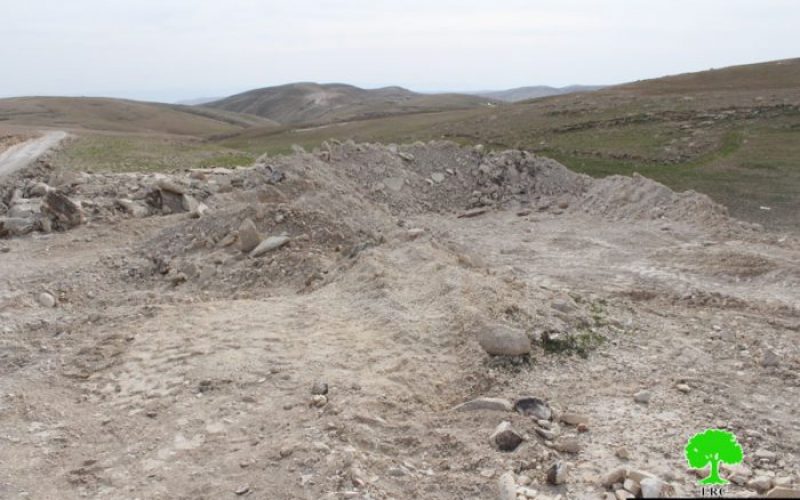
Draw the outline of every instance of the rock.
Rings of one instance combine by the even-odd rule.
[[[149,208],[144,205],[128,199],[117,199],[116,202],[117,206],[130,215],[136,218],[143,218],[149,216],[150,212]]]
[[[409,162],[413,162],[415,159],[414,155],[410,153],[402,152],[398,152],[398,156],[405,161]]]
[[[392,191],[398,192],[401,191],[405,184],[405,179],[401,177],[388,177],[383,180],[383,184]]]
[[[311,399],[311,406],[312,406],[320,408],[325,406],[328,402],[328,398],[324,395],[314,395]]]
[[[249,485],[243,485],[239,487],[233,492],[237,495],[241,496],[246,494],[251,491],[251,489]]]
[[[789,486],[793,484],[794,482],[794,478],[790,476],[782,476],[774,478],[773,483],[776,487],[779,486]]]
[[[470,218],[485,214],[489,210],[486,208],[476,208],[465,211],[457,216],[459,218]]]
[[[743,464],[731,465],[723,464],[721,468],[725,475],[725,477],[733,483],[739,485],[744,485],[751,478],[753,474],[751,469]]]
[[[754,457],[760,460],[767,461],[772,461],[776,459],[777,455],[773,452],[763,449],[759,449],[754,453]]]
[[[541,399],[533,397],[521,397],[514,402],[514,409],[520,414],[531,417],[537,420],[544,420],[549,421],[552,416],[552,410],[547,402]]]
[[[497,398],[481,397],[458,405],[452,408],[453,411],[463,412],[474,411],[490,411],[509,412],[513,410],[513,406],[510,401],[502,398]]]
[[[634,401],[638,403],[645,404],[649,404],[652,396],[651,392],[647,390],[641,390],[634,395]]]
[[[180,195],[184,195],[186,192],[186,188],[179,184],[168,178],[161,178],[157,180],[156,185],[159,190],[177,194]]]
[[[800,498],[800,489],[794,489],[783,487],[776,487],[771,490],[765,494],[765,498],[783,498],[788,499],[795,498]]]
[[[39,215],[41,211],[41,200],[21,199],[17,199],[11,206],[6,215],[7,217],[14,218],[33,218]]]
[[[657,479],[656,476],[648,472],[643,471],[634,469],[628,469],[626,473],[626,478],[631,478],[640,483],[641,484],[644,480],[648,478],[653,479]]]
[[[328,384],[321,381],[317,381],[312,385],[311,392],[312,395],[327,395],[329,390]]]
[[[490,437],[490,443],[500,451],[509,452],[513,451],[523,442],[523,437],[513,429],[510,422],[504,421],[497,427]]]
[[[548,483],[552,485],[560,485],[566,483],[569,471],[569,464],[562,462],[557,462],[551,466],[548,470],[546,478]]]
[[[577,425],[577,428],[576,428],[579,433],[585,433],[589,431],[589,429],[588,425],[584,423],[581,423]]]
[[[560,417],[560,421],[568,425],[575,426],[582,424],[588,425],[589,421],[588,416],[581,414],[573,412],[564,412]]]
[[[766,349],[763,354],[762,361],[761,363],[762,367],[778,367],[780,360],[777,354],[773,351],[769,349]]]
[[[548,441],[552,441],[556,439],[558,435],[554,432],[546,429],[540,428],[536,427],[538,428],[535,428],[536,433],[546,440]]]
[[[443,182],[445,179],[445,175],[441,173],[437,172],[438,173],[433,173],[431,176],[431,180],[437,184]]]
[[[205,204],[200,202],[192,196],[188,194],[183,194],[181,200],[182,206],[185,211],[189,212],[192,217],[197,218],[201,217],[208,209],[208,208]]]
[[[605,488],[611,488],[615,484],[623,482],[626,477],[628,473],[627,468],[624,467],[620,467],[613,470],[608,473],[602,478],[601,483]]]
[[[623,489],[622,489],[615,491],[615,496],[617,500],[622,500],[631,499],[635,498],[635,495]]]
[[[414,240],[425,234],[425,230],[421,228],[412,228],[407,231],[406,234],[409,240]]]
[[[555,441],[552,448],[562,453],[576,454],[580,452],[582,448],[577,438],[573,437],[562,437]]]
[[[53,221],[56,228],[70,229],[84,223],[84,214],[79,204],[71,200],[63,194],[57,191],[52,191],[47,193],[42,202],[42,213],[46,214]]]
[[[47,308],[51,308],[55,307],[57,302],[54,296],[47,292],[43,292],[38,295],[37,300],[39,304],[43,307]]]
[[[498,480],[498,489],[499,491],[498,500],[516,500],[517,486],[514,476],[512,472],[503,473]]]
[[[258,246],[262,239],[253,221],[249,218],[242,222],[238,230],[238,245],[241,251],[245,253],[250,252]]]
[[[671,487],[665,482],[653,477],[646,477],[640,482],[641,490],[641,498],[661,498],[667,496],[671,493]]]
[[[552,308],[557,311],[567,314],[574,312],[577,308],[577,306],[571,298],[560,298],[562,299],[557,299],[550,303]]]
[[[623,488],[628,491],[634,494],[635,497],[640,494],[641,488],[640,484],[632,478],[626,478],[623,483]]]
[[[531,342],[527,335],[523,332],[500,325],[491,328],[487,328],[480,333],[478,339],[480,345],[488,354],[496,356],[519,356],[527,354],[531,351]]]
[[[517,492],[518,498],[521,496],[527,499],[533,499],[540,498],[537,490],[527,487],[522,486],[517,488]]]
[[[27,193],[31,196],[38,197],[42,197],[46,195],[46,194],[55,189],[50,186],[42,182],[34,182],[29,188]]]
[[[270,236],[265,239],[254,249],[249,253],[250,257],[258,257],[267,253],[278,249],[289,243],[290,239],[288,236],[282,235],[278,236]]]
[[[691,387],[687,384],[679,384],[675,386],[677,390],[685,394],[687,394],[691,391]]]
[[[36,226],[33,219],[23,218],[0,217],[0,238],[21,236],[33,232]]]
[[[619,458],[623,460],[629,460],[630,458],[630,453],[628,449],[624,447],[620,447],[615,450],[615,455]]]
[[[773,487],[773,481],[771,477],[767,476],[758,476],[747,482],[747,488],[757,491],[759,493],[763,493],[769,490]]]

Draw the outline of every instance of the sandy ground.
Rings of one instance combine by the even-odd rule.
[[[568,210],[516,196],[471,218],[458,218],[464,207],[436,210],[436,200],[458,195],[450,184],[411,208],[414,197],[394,198],[363,217],[380,228],[380,239],[354,230],[367,244],[354,253],[320,236],[344,220],[354,224],[359,214],[343,211],[335,200],[367,206],[369,195],[345,183],[371,184],[360,168],[383,158],[383,150],[366,159],[351,157],[332,166],[307,159],[283,164],[290,182],[258,206],[273,227],[274,207],[304,223],[305,236],[261,259],[237,257],[219,242],[180,254],[198,267],[215,261],[213,278],[179,281],[142,275],[143,262],[175,239],[214,237],[215,217],[235,200],[251,209],[251,197],[222,192],[207,198],[212,214],[192,223],[187,214],[95,220],[67,232],[30,235],[0,242],[0,359],[0,498],[375,498],[498,498],[498,477],[509,470],[545,498],[603,498],[602,477],[620,465],[648,472],[671,484],[675,494],[697,495],[696,476],[687,469],[682,450],[689,436],[708,427],[725,427],[739,436],[751,474],[784,484],[796,483],[800,458],[800,378],[800,248],[790,236],[760,232],[728,231],[680,219],[622,219],[580,208],[589,195],[576,195]],[[587,433],[565,423],[549,423],[559,436],[553,443],[538,434],[535,421],[510,411],[453,412],[452,407],[481,395],[514,399],[528,394],[546,400],[555,411],[583,414]],[[535,344],[531,356],[523,359],[490,358],[477,343],[481,332],[499,323],[526,330]],[[585,356],[545,352],[543,336],[552,331],[595,333],[605,339]],[[513,452],[499,452],[489,444],[489,436],[501,421],[508,421],[527,439]],[[230,289],[224,266],[247,266],[247,273],[270,277],[266,282],[237,278],[240,290]],[[565,485],[547,485],[546,470],[559,461],[571,468]],[[320,380],[328,384],[327,405],[314,406],[310,388]],[[318,230],[308,214],[319,205],[335,220]],[[57,307],[43,307],[36,299],[45,291],[57,298]],[[752,496],[754,487],[730,485],[731,495]],[[577,441],[577,453],[559,451],[558,442]],[[644,389],[652,395],[647,405],[633,400]],[[397,160],[397,168],[422,168]],[[422,182],[419,192],[439,185]]]

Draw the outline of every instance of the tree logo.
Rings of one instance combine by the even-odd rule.
[[[734,434],[730,432],[718,429],[707,429],[706,431],[694,435],[687,443],[685,450],[686,459],[690,467],[694,469],[703,469],[710,465],[711,469],[708,477],[699,481],[700,485],[722,485],[730,482],[719,476],[720,463],[735,465],[741,463],[743,459],[743,451]]]

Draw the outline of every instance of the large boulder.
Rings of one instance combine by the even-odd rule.
[[[0,217],[0,238],[19,236],[27,234],[31,232],[36,228],[35,220],[28,218]]]
[[[50,219],[56,229],[69,229],[77,226],[83,223],[85,219],[83,212],[79,204],[73,201],[59,191],[49,191],[43,199],[41,206],[42,213]]]
[[[481,347],[489,354],[495,356],[519,356],[528,354],[531,350],[531,343],[526,333],[521,331],[502,326],[496,326],[482,331],[479,335],[478,340]]]

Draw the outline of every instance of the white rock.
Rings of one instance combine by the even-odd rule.
[[[660,498],[668,495],[669,491],[669,485],[657,478],[647,477],[640,482],[641,490],[641,498]]]
[[[647,404],[651,401],[652,394],[649,390],[643,390],[638,392],[634,396],[634,401],[638,403]]]
[[[498,500],[516,500],[517,487],[513,472],[505,472],[498,480],[498,487],[499,491]]]
[[[55,297],[51,294],[47,292],[43,292],[38,295],[37,300],[42,307],[51,308],[55,307],[57,303]]]

